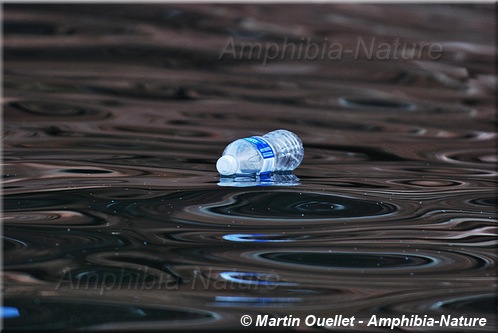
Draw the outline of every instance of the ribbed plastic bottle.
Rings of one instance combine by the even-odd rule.
[[[295,134],[287,130],[280,129],[268,133],[262,136],[254,136],[236,140],[227,146],[215,165],[221,176],[260,174],[276,172],[285,172],[294,170],[301,163],[304,153],[302,142]]]

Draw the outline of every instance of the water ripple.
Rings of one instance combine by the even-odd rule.
[[[496,175],[496,138],[494,6],[485,4],[458,6],[334,4],[293,5],[259,4],[242,5],[212,4],[116,4],[36,5],[6,4],[3,8],[3,97],[3,277],[4,327],[9,331],[97,330],[124,331],[240,330],[241,315],[268,314],[271,318],[344,315],[366,320],[374,314],[386,317],[446,315],[487,318],[486,327],[465,327],[465,331],[496,332]],[[227,143],[241,137],[264,134],[277,128],[287,128],[301,137],[306,153],[301,166],[283,179],[220,179],[214,165]],[[401,44],[423,42],[442,44],[444,50],[436,61],[423,52],[418,59],[373,59],[365,53],[333,59],[296,59],[297,54],[335,44],[354,51],[360,41],[375,46],[389,45],[398,39]],[[263,64],[264,45],[287,50]],[[375,330],[364,323],[346,330],[362,332]],[[220,58],[224,45],[233,40],[236,47]],[[418,331],[426,328],[400,327],[401,331]]]
[[[219,319],[215,313],[193,308],[184,309],[142,305],[134,306],[123,304],[119,302],[96,302],[90,299],[75,300],[59,298],[38,298],[34,299],[28,298],[7,298],[3,302],[18,309],[20,313],[25,314],[18,318],[7,319],[9,327],[16,328],[39,330],[70,329],[80,329],[84,327],[90,327],[94,329],[122,329],[139,326],[154,329],[168,325],[168,327],[195,327],[195,325],[206,324]],[[58,313],[73,313],[80,313],[78,320],[66,317],[61,317]],[[127,325],[119,324],[119,318],[127,318]]]
[[[42,101],[31,101],[26,100],[19,102],[13,102],[7,105],[7,108],[11,107],[16,110],[36,116],[57,117],[64,117],[65,122],[74,118],[78,119],[80,117],[87,119],[104,119],[110,117],[111,113],[98,110],[88,107],[84,107],[67,103]]]

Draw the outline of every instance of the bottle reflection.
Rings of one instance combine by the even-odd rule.
[[[300,185],[299,178],[291,173],[264,173],[259,175],[246,175],[224,176],[220,176],[219,186],[238,187],[267,186],[295,186]]]

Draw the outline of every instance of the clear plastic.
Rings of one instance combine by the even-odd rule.
[[[285,130],[276,130],[266,134],[261,137],[254,137],[239,139],[233,142],[226,147],[221,157],[217,162],[217,168],[219,173],[224,176],[228,176],[236,174],[248,175],[269,172],[288,172],[293,170],[298,167],[302,160],[304,155],[304,150],[301,140],[292,132]]]

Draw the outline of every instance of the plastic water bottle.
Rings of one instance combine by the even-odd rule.
[[[223,176],[228,176],[237,174],[242,175],[257,174],[292,171],[300,164],[303,158],[304,152],[301,140],[293,133],[289,131],[280,129],[268,133],[262,136],[254,136],[236,140],[227,146],[216,164],[217,171]]]

